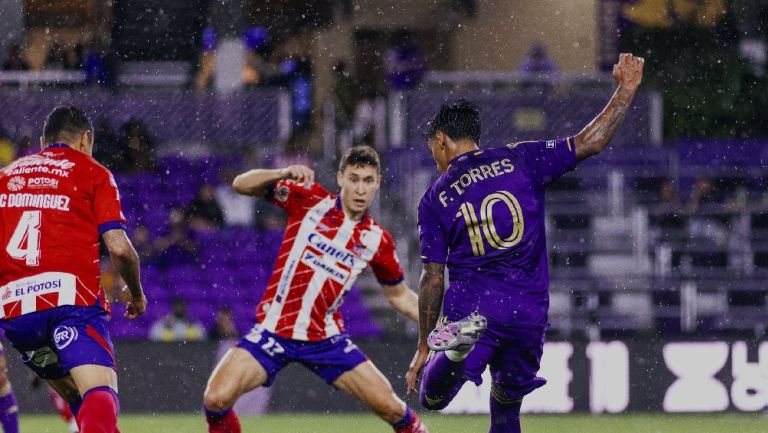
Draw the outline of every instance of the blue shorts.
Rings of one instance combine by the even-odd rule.
[[[488,324],[489,326],[466,359],[464,377],[479,386],[482,382],[481,376],[485,370],[489,366],[494,384],[504,390],[507,397],[513,399],[520,399],[546,383],[545,379],[537,376],[543,351],[545,333],[544,329],[517,327],[496,326]]]
[[[23,362],[42,379],[59,379],[67,376],[72,368],[83,365],[95,364],[115,369],[114,349],[107,330],[109,315],[99,306],[61,306],[47,310],[26,314],[12,319],[0,320],[0,325],[11,344],[21,355]]]
[[[320,377],[327,383],[332,385],[341,375],[368,360],[367,356],[350,340],[347,334],[341,334],[317,342],[303,341],[283,338],[260,328],[258,323],[247,336],[241,339],[237,346],[247,351],[263,366],[267,373],[267,380],[263,386],[269,386],[273,383],[278,372],[292,362],[299,362]]]

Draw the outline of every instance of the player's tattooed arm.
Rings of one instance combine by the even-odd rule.
[[[618,85],[617,89],[607,105],[599,115],[575,136],[575,145],[576,159],[580,161],[601,152],[608,144],[621,124],[630,106],[642,79],[644,59],[640,57],[636,57],[631,54],[622,53],[618,62],[613,69],[613,76]]]
[[[258,197],[264,197],[268,186],[280,180],[289,179],[302,183],[311,184],[314,180],[314,171],[309,167],[302,165],[292,165],[281,169],[253,169],[239,175],[234,179],[232,186],[235,191],[240,194]]]
[[[425,263],[420,279],[419,302],[419,346],[426,347],[428,334],[436,327],[440,315],[444,292],[444,273],[445,265],[440,263]]]
[[[143,314],[146,309],[147,301],[141,285],[139,268],[140,262],[138,255],[127,236],[124,230],[120,229],[109,230],[102,234],[106,246],[110,254],[113,265],[125,282],[126,286],[120,295],[122,299],[127,305],[126,317],[131,319]]]
[[[437,263],[425,263],[420,279],[419,304],[419,340],[416,352],[410,364],[406,377],[407,393],[415,392],[417,379],[427,359],[429,351],[427,344],[427,338],[429,334],[435,327],[439,318],[444,294],[444,273],[445,265]]]

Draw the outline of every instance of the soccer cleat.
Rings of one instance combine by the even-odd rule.
[[[477,313],[473,313],[465,319],[438,326],[430,333],[427,342],[429,348],[434,351],[443,351],[452,350],[462,352],[469,351],[480,338],[487,327],[487,319],[483,316]]]

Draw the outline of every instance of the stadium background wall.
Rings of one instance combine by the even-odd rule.
[[[756,341],[732,339],[704,340],[658,340],[640,337],[593,343],[582,341],[550,341],[546,349],[541,374],[549,380],[549,384],[527,397],[524,409],[529,412],[679,412],[760,411],[768,405],[768,383],[763,372],[768,371],[768,340]],[[116,344],[123,413],[175,412],[194,412],[200,410],[203,388],[214,363],[217,343],[157,343],[124,341]],[[293,364],[281,373],[273,388],[268,410],[272,412],[340,412],[365,410],[360,404],[328,386],[301,366]],[[392,382],[398,394],[404,395],[404,374],[410,361],[412,340],[375,339],[358,341],[361,347]],[[49,405],[40,403],[46,394],[32,391],[25,380],[29,376],[16,353],[9,348],[9,373],[17,393],[22,413],[49,412]],[[456,412],[487,412],[488,379],[482,388],[467,385],[449,410]],[[415,399],[411,396],[408,404],[417,406]]]

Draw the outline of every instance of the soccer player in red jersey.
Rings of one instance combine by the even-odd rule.
[[[122,296],[127,305],[126,317],[132,319],[144,313],[147,303],[139,278],[139,259],[125,232],[125,223],[116,184],[110,172],[92,158],[93,142],[93,126],[85,113],[74,107],[57,107],[46,118],[40,153],[20,158],[0,171],[0,326],[13,347],[19,351],[25,364],[55,389],[67,402],[75,415],[82,433],[116,433],[118,412],[117,381],[113,348],[107,330],[111,309],[99,284],[99,234],[103,238],[114,265],[126,283]]]
[[[238,419],[231,408],[242,394],[260,386],[270,386],[281,369],[291,362],[300,362],[329,384],[358,398],[398,432],[426,433],[426,429],[415,413],[396,396],[389,382],[347,335],[338,308],[360,272],[370,266],[393,307],[411,320],[417,321],[417,296],[403,282],[403,273],[396,256],[394,242],[390,234],[374,221],[368,211],[372,200],[380,185],[380,161],[375,150],[367,145],[351,148],[342,158],[337,175],[340,194],[335,196],[315,182],[313,170],[301,164],[275,170],[257,169],[240,174],[232,185],[238,193],[264,198],[287,211],[288,221],[279,255],[267,288],[257,308],[255,328],[227,353],[212,373],[203,397],[210,433],[237,433],[241,431]]]

